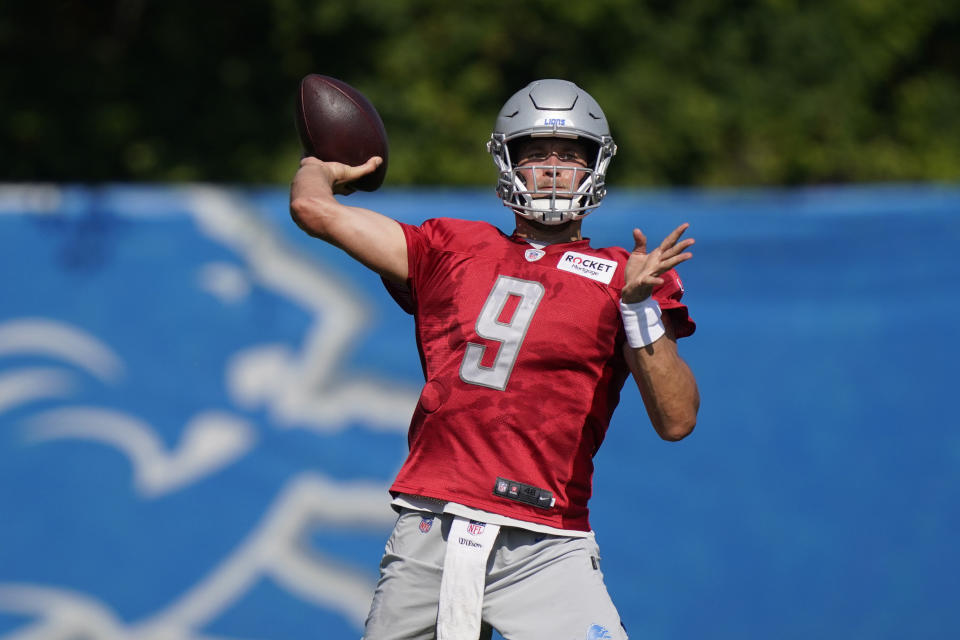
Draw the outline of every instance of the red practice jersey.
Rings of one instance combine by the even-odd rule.
[[[618,306],[628,252],[621,247],[591,249],[588,239],[535,249],[522,238],[508,236],[487,223],[442,218],[428,220],[419,227],[402,224],[408,248],[409,278],[405,288],[387,287],[401,306],[415,316],[417,341],[426,382],[409,428],[409,454],[390,491],[447,500],[521,520],[564,529],[589,530],[588,505],[592,484],[593,458],[603,440],[629,369],[621,351],[625,338]],[[692,334],[695,328],[680,300],[684,290],[674,270],[652,294],[670,317],[678,338]]]

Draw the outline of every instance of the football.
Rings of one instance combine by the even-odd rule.
[[[350,186],[358,190],[373,191],[381,186],[385,177],[388,162],[388,145],[386,131],[378,112],[366,97],[357,90],[341,80],[318,74],[310,74],[303,78],[300,84],[296,102],[296,126],[305,154],[316,157],[324,161],[334,161],[353,166],[362,164],[374,156],[380,156],[384,161],[375,171],[353,182]]]

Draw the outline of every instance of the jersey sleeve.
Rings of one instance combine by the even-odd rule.
[[[416,301],[416,291],[425,262],[428,258],[430,247],[436,246],[438,242],[442,244],[444,236],[450,234],[444,219],[429,219],[419,226],[415,226],[397,221],[404,233],[407,245],[408,277],[406,282],[402,284],[395,283],[381,278],[386,289],[397,304],[407,313],[412,315],[415,311]]]
[[[654,290],[653,296],[658,302],[663,313],[667,314],[674,329],[677,338],[687,337],[693,334],[696,328],[695,322],[690,318],[688,307],[681,302],[684,292],[682,281],[676,271],[672,269],[661,275],[665,282]]]

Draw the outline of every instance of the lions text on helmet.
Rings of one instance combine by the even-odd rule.
[[[533,82],[510,98],[500,111],[487,147],[499,171],[497,193],[505,204],[522,217],[549,225],[556,225],[579,219],[598,207],[606,193],[605,176],[610,161],[616,152],[616,146],[610,134],[606,118],[598,103],[586,92],[573,83],[565,80],[548,79]]]

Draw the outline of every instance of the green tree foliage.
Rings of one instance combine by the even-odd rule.
[[[499,106],[514,91],[537,77],[567,77],[591,92],[604,107],[621,150],[610,174],[613,183],[640,185],[758,185],[871,181],[958,180],[960,169],[960,6],[955,0],[725,0],[593,0],[579,3],[503,0],[276,0],[244,3],[144,0],[29,2],[5,3],[0,12],[0,155],[6,180],[287,182],[300,152],[292,122],[294,92],[301,76],[318,72],[343,79],[363,91],[382,113],[391,140],[389,184],[490,184],[495,175],[484,146]]]

